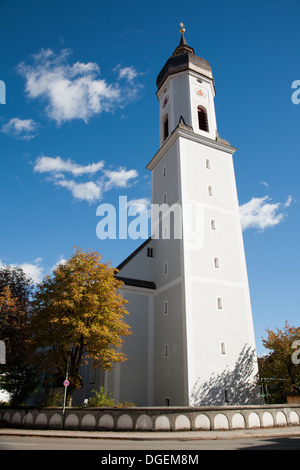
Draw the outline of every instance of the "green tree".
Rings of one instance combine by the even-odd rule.
[[[268,354],[259,359],[259,374],[261,379],[264,379],[262,383],[267,385],[270,392],[273,397],[273,402],[285,402],[287,394],[294,393],[300,393],[300,365],[293,361],[293,355],[295,351],[294,347],[295,341],[300,340],[300,327],[291,326],[286,322],[282,330],[276,328],[276,332],[269,329],[265,330],[268,334],[267,338],[262,340],[265,347],[269,350]]]
[[[1,366],[0,370],[1,374],[1,387],[7,391],[10,395],[10,401],[13,406],[19,405],[27,400],[37,386],[37,379],[31,363],[31,358],[28,346],[28,336],[29,332],[28,327],[30,319],[30,305],[33,286],[31,279],[23,272],[21,268],[7,266],[4,268],[0,269],[0,340],[4,341],[6,348],[6,364]]]
[[[60,264],[51,277],[47,276],[42,283],[38,286],[33,299],[33,311],[31,321],[31,345],[35,352],[35,358],[41,371],[57,377],[64,378],[68,363],[68,376],[70,384],[67,390],[69,400],[74,390],[83,386],[79,368],[89,360],[94,368],[99,367],[110,371],[114,363],[126,360],[125,354],[116,350],[123,345],[123,337],[130,334],[130,327],[123,321],[124,315],[128,313],[125,308],[126,302],[118,291],[122,284],[115,276],[115,269],[109,264],[101,262],[101,254],[91,251],[85,252],[78,248],[66,263]]]

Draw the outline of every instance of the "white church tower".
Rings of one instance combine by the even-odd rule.
[[[232,156],[236,149],[218,136],[214,103],[215,87],[210,63],[194,54],[194,49],[187,45],[182,24],[180,44],[163,67],[157,78],[157,95],[159,103],[160,148],[147,166],[152,176],[152,204],[172,206],[181,209],[170,218],[181,225],[178,231],[169,228],[167,218],[162,218],[159,234],[156,228],[152,236],[118,266],[118,277],[124,281],[123,294],[129,301],[127,308],[130,314],[125,320],[131,325],[133,334],[125,340],[124,351],[129,358],[125,363],[117,365],[115,370],[106,374],[104,385],[112,391],[116,400],[130,400],[141,406],[169,406],[251,404],[255,402],[254,377],[257,371],[255,345],[252,317],[245,258]]]

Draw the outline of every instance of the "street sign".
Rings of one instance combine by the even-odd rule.
[[[70,383],[69,380],[65,379],[67,380],[64,380],[63,385],[66,387],[68,387]]]

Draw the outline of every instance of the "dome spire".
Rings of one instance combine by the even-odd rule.
[[[180,40],[179,44],[173,54],[174,55],[182,54],[183,53],[188,52],[194,54],[194,51],[192,47],[188,46],[184,35],[185,31],[185,27],[183,23],[181,22],[179,26],[180,26],[181,39]]]
[[[181,21],[180,25],[180,29],[181,37],[180,41],[179,46],[186,45],[187,45],[187,43],[184,36],[185,28],[183,23]]]
[[[188,45],[184,36],[185,31],[185,27],[183,23],[180,23],[180,28],[181,38],[179,44],[173,53],[169,58],[160,72],[157,78],[156,84],[159,90],[168,76],[181,72],[188,70],[193,70],[197,73],[201,74],[211,79],[213,79],[211,68],[209,63],[205,60],[195,55],[194,50],[191,46]]]

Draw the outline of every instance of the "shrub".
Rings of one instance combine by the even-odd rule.
[[[93,397],[89,398],[88,406],[93,407],[115,407],[119,408],[128,407],[134,407],[135,405],[134,403],[126,401],[124,402],[117,403],[103,386],[100,386],[100,391],[94,390],[91,391],[96,395]]]
[[[89,398],[89,406],[94,407],[112,407],[116,406],[116,402],[115,401],[108,392],[109,391],[105,390],[103,386],[100,386],[100,391],[94,390],[91,391],[96,395],[93,397]]]

